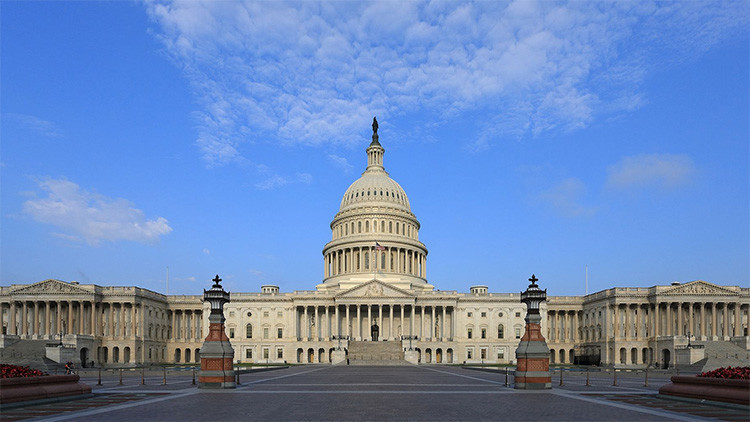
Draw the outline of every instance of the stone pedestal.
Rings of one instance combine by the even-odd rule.
[[[342,364],[346,364],[346,352],[342,349],[338,350],[334,350],[331,354],[331,362],[333,365]]]
[[[209,332],[200,350],[201,366],[199,377],[199,388],[236,388],[235,375],[233,368],[234,351],[225,331],[223,305],[229,301],[229,293],[224,291],[219,282],[218,274],[214,280],[215,284],[210,290],[204,292],[204,300],[211,302],[211,313],[209,317]]]
[[[546,300],[546,288],[543,292],[536,284],[537,278],[533,275],[530,279],[531,283],[525,292],[521,292],[521,301],[527,305],[527,314],[525,318],[526,325],[524,334],[516,351],[517,367],[515,374],[515,389],[551,389],[551,376],[549,370],[550,351],[541,332],[541,325],[540,304]]]

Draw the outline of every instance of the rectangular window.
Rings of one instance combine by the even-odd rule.
[[[232,311],[229,312],[229,317],[234,317],[235,315],[236,314]]]
[[[487,329],[483,328],[481,330],[481,337],[482,339],[486,339],[486,330]]]
[[[473,359],[473,348],[467,348],[467,359],[469,360]]]
[[[246,359],[252,359],[252,358],[253,352],[252,354],[252,349],[246,349]]]
[[[474,315],[473,314],[472,312],[467,312],[467,317],[470,318]]]
[[[234,328],[230,328],[229,331],[229,338],[233,339],[234,338],[234,334],[235,332]]]
[[[504,360],[504,349],[498,349],[497,354],[497,358],[502,360],[503,358]]]
[[[278,328],[277,331],[277,338],[281,339],[282,337],[283,339],[283,330],[282,328]]]
[[[480,351],[480,355],[482,360],[487,359],[487,349],[485,348],[481,348]]]
[[[277,351],[277,359],[283,359],[283,350],[282,348],[278,348]]]
[[[264,337],[264,339],[268,339],[269,337],[269,330],[267,327],[263,329]]]
[[[516,312],[515,315],[515,317],[520,317],[521,315],[521,313],[520,312]]]
[[[521,329],[519,328],[515,328],[515,337],[516,339],[520,339],[521,337]]]
[[[278,318],[282,318],[283,316],[283,312],[277,312],[277,316]]]
[[[486,312],[481,312],[481,317],[484,318],[488,315],[487,314]]]
[[[269,313],[268,311],[264,311],[263,314],[263,316],[267,318],[268,316],[269,318]]]
[[[471,339],[473,334],[473,331],[470,327],[467,331],[467,338],[470,339]]]
[[[263,359],[269,359],[269,348],[263,348]]]

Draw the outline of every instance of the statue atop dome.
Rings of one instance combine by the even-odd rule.
[[[379,142],[379,138],[377,133],[378,129],[378,123],[376,117],[374,117],[373,120],[372,126],[373,132],[371,146],[374,145],[380,146]]]

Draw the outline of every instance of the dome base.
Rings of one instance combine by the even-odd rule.
[[[388,285],[404,290],[421,292],[434,290],[434,285],[429,284],[426,280],[420,277],[402,274],[380,273],[375,274],[371,273],[361,273],[357,274],[345,274],[327,278],[321,283],[316,286],[316,290],[324,292],[334,292],[348,290],[353,288],[370,282],[376,280]]]

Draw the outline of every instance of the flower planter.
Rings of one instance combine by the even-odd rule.
[[[671,376],[671,383],[664,386],[659,389],[659,395],[680,397],[701,400],[706,400],[729,403],[744,405],[750,405],[750,380],[740,379],[730,379],[706,377],[686,376]]]
[[[39,400],[62,397],[89,394],[91,393],[91,387],[85,384],[79,383],[80,376],[76,375],[51,375],[47,376],[42,376],[11,378],[0,379],[0,404],[16,403],[24,401]]]

